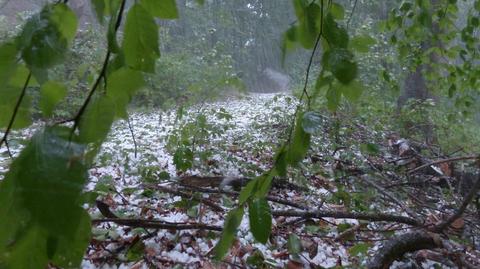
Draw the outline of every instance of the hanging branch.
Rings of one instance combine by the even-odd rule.
[[[350,23],[352,19],[358,3],[358,0],[355,0],[351,13],[347,22],[347,31],[350,25]]]
[[[300,107],[304,97],[308,97],[307,98],[308,107],[310,107],[311,101],[310,97],[308,93],[308,89],[309,79],[314,57],[318,48],[321,39],[323,35],[323,31],[324,11],[324,4],[323,0],[320,1],[321,6],[320,23],[320,28],[319,33],[316,39],[314,47],[309,59],[309,63],[308,63],[306,72],[304,85],[300,99],[300,103],[297,107],[294,114],[293,119],[292,126],[295,126],[297,115],[300,109]],[[290,141],[293,133],[294,128],[292,127],[289,134],[288,141]]]
[[[321,39],[323,35],[323,27],[324,7],[323,0],[321,0],[321,7],[320,28],[319,33],[316,39],[314,47],[309,59],[309,62],[307,68],[303,90],[300,100],[302,100],[305,95],[307,98],[308,106],[310,106],[311,100],[307,90],[308,90],[309,76],[310,76],[311,68],[313,63],[313,59],[315,55],[319,45]]]
[[[7,140],[8,136],[12,129],[15,120],[17,115],[20,108],[20,106],[25,96],[27,88],[31,78],[31,72],[29,72],[20,95],[18,99],[8,125],[6,130],[1,140],[0,141],[0,148],[4,142],[7,144]],[[10,156],[12,156],[10,151],[8,148],[8,144],[7,147]]]
[[[74,124],[72,130],[72,135],[78,127],[81,119],[93,96],[96,91],[102,80],[106,80],[106,74],[108,66],[109,61],[112,53],[112,51],[108,48],[100,73],[90,91],[87,97],[76,115],[73,120]],[[126,3],[126,0],[122,0],[122,1],[115,25],[114,33],[115,37],[121,24]]]

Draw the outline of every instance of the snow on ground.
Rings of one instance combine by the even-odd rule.
[[[131,131],[126,121],[122,120],[115,123],[90,172],[90,181],[85,191],[95,194],[96,198],[109,205],[110,209],[120,217],[150,219],[179,223],[199,222],[211,225],[223,226],[225,214],[235,205],[231,197],[204,193],[201,198],[210,199],[225,209],[224,213],[214,212],[201,205],[189,205],[189,201],[181,197],[142,188],[144,182],[176,187],[175,177],[187,175],[249,177],[257,176],[271,167],[273,156],[280,143],[286,139],[297,103],[292,96],[280,94],[251,94],[243,98],[226,100],[205,104],[200,104],[182,112],[178,110],[146,112],[135,112],[130,115]],[[355,227],[359,221],[327,219],[310,223],[306,220],[278,217],[273,220],[274,230],[267,245],[257,243],[250,232],[247,211],[237,233],[237,239],[225,263],[215,263],[209,258],[219,237],[218,233],[195,230],[180,231],[135,229],[108,223],[97,225],[92,230],[93,239],[82,264],[82,268],[204,268],[231,267],[234,263],[242,267],[255,262],[275,267],[304,268],[332,268],[337,266],[358,265],[365,260],[366,251],[350,252],[357,244],[337,240],[340,233],[336,227]],[[294,190],[276,190],[271,193],[276,197],[312,208],[337,209],[324,201],[334,188],[324,178],[321,185],[317,185],[307,193],[300,193]],[[193,167],[184,172],[179,172],[174,165],[174,151],[186,145],[194,150]],[[31,128],[11,134],[10,145],[13,154],[17,156],[25,141],[41,125],[37,124]],[[301,237],[302,251],[297,255],[290,254],[288,240],[293,233]],[[330,145],[327,137],[317,136],[313,141],[320,157]],[[0,148],[0,179],[10,163],[6,148]],[[101,212],[92,204],[85,204],[93,219],[102,218]],[[271,210],[286,210],[286,206],[270,202]],[[140,237],[144,238],[136,246],[131,243]]]

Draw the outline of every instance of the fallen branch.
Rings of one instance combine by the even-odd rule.
[[[234,191],[230,191],[218,189],[202,188],[189,185],[184,185],[183,188],[187,190],[192,190],[204,193],[209,193],[224,194],[236,197],[241,193]],[[300,205],[286,200],[280,199],[272,196],[268,196],[265,198],[269,201],[299,209],[306,210],[309,208],[306,206]]]
[[[208,206],[213,210],[217,212],[224,212],[224,209],[220,206],[209,200],[208,199],[195,197],[194,195],[177,190],[169,188],[164,186],[149,184],[145,184],[144,187],[153,189],[179,196],[193,200],[204,204]]]
[[[377,252],[367,265],[367,269],[388,269],[394,261],[401,258],[407,253],[425,249],[443,248],[443,244],[441,239],[438,235],[421,232],[414,232],[405,234],[394,237],[385,243],[381,249]]]
[[[471,156],[456,157],[452,158],[444,159],[431,162],[428,163],[420,166],[408,171],[407,174],[411,174],[429,166],[443,163],[459,161],[464,160],[472,160],[479,159],[480,161],[480,156],[478,155],[473,155]]]
[[[314,218],[318,219],[323,218],[348,219],[353,219],[370,221],[375,222],[396,222],[418,227],[422,226],[423,224],[413,218],[395,215],[386,214],[382,213],[368,213],[350,212],[334,211],[321,210],[317,211],[273,211],[272,214],[274,216],[297,217],[310,218]]]
[[[103,219],[96,219],[92,220],[92,224],[97,224],[109,222],[112,222],[120,225],[137,228],[157,229],[176,230],[202,230],[221,231],[224,229],[219,226],[208,225],[199,223],[192,223],[188,224],[182,223],[173,223],[165,222],[157,220],[135,219],[110,218],[109,218]]]

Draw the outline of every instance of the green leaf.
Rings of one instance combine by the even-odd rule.
[[[123,52],[125,56],[125,61],[128,67],[136,70],[153,73],[155,70],[155,64],[156,60],[160,55],[158,39],[158,28],[154,19],[147,10],[139,4],[135,4],[128,12],[124,33],[123,48]]]
[[[45,231],[38,226],[35,226],[23,232],[22,236],[18,242],[14,245],[13,250],[1,253],[5,257],[0,257],[0,268],[10,268],[14,269],[27,268],[45,268],[48,262],[46,241],[45,239],[46,235]]]
[[[418,15],[417,19],[419,23],[423,26],[430,28],[432,25],[432,19],[430,14],[427,9],[423,8],[419,15]]]
[[[253,195],[255,190],[256,190],[258,182],[258,178],[256,178],[252,180],[244,187],[242,189],[239,196],[239,201],[237,202],[241,205],[242,205]]]
[[[341,98],[341,91],[335,88],[336,87],[333,87],[329,88],[326,95],[327,101],[327,105],[328,109],[335,112],[340,104]]]
[[[345,11],[343,6],[337,3],[333,3],[332,2],[330,11],[333,17],[338,20],[343,20],[345,16]]]
[[[357,64],[354,60],[353,54],[349,51],[345,49],[341,48],[335,48],[325,52],[323,57],[322,64],[324,68],[331,71],[337,80],[344,84],[348,84],[352,81],[357,77],[358,69]]]
[[[270,208],[268,201],[264,198],[260,198],[253,201],[249,202],[249,213],[250,229],[252,233],[256,240],[263,244],[267,243],[271,231],[272,219]]]
[[[143,259],[144,254],[145,250],[145,245],[142,241],[141,239],[137,241],[133,244],[133,245],[129,247],[126,257],[128,261],[137,261]]]
[[[275,170],[277,171],[280,176],[285,177],[287,173],[287,154],[288,152],[285,147],[282,147],[277,154],[275,158]]]
[[[328,85],[332,84],[333,80],[334,82],[334,77],[330,75],[326,76],[322,72],[318,77],[315,85],[315,89],[319,90],[324,87]]]
[[[357,81],[354,81],[348,84],[340,84],[338,85],[338,89],[350,102],[354,102],[358,101],[361,96],[363,92],[363,87],[361,83]]]
[[[380,149],[379,149],[378,145],[370,143],[365,143],[367,144],[361,144],[360,147],[361,151],[365,153],[371,154],[375,154],[379,153]]]
[[[215,247],[214,251],[216,260],[222,260],[227,253],[229,249],[233,243],[237,232],[238,227],[243,219],[244,211],[243,207],[239,207],[230,211],[227,216],[225,221],[224,228],[221,238]]]
[[[352,247],[348,249],[350,256],[356,256],[360,254],[363,255],[367,254],[367,252],[371,245],[370,243],[357,243]]]
[[[289,253],[293,255],[297,255],[301,253],[302,249],[302,246],[300,238],[295,234],[291,233],[293,234],[290,234],[287,242],[287,246]]]
[[[302,126],[304,131],[309,134],[313,134],[321,129],[323,121],[323,117],[320,113],[313,111],[308,111],[310,112],[306,112],[303,116],[302,122]]]
[[[411,2],[405,1],[400,5],[400,11],[404,12],[404,13],[412,9],[413,5]]]
[[[296,39],[301,43],[303,47],[309,49],[313,48],[318,35],[320,31],[320,18],[321,10],[319,6],[315,3],[308,3],[302,0],[294,0],[294,5],[298,20],[295,30]]]
[[[175,0],[141,0],[141,3],[145,8],[147,10],[154,16],[163,19],[174,19],[178,18],[178,12]]]
[[[178,170],[183,171],[183,172],[193,167],[193,157],[194,159],[193,153],[189,148],[185,148],[181,147],[183,148],[178,148],[175,152],[173,157],[173,161],[177,169]]]
[[[262,198],[266,196],[270,190],[272,181],[274,176],[276,175],[276,171],[275,170],[271,170],[258,177],[259,180],[257,189],[255,193],[255,196],[258,198]]]
[[[128,118],[127,107],[136,91],[144,86],[144,80],[143,76],[140,72],[130,69],[126,68],[122,68],[115,71],[107,77],[107,96],[109,96],[115,105],[116,116],[123,118]]]
[[[265,259],[261,251],[257,249],[249,256],[248,255],[247,261],[246,259],[247,264],[253,268],[264,268],[265,263]],[[269,266],[265,267],[268,268],[268,267]]]
[[[358,35],[360,36],[356,36],[351,40],[350,45],[351,49],[361,53],[368,53],[372,46],[376,44],[376,40],[368,35]]]
[[[39,104],[40,108],[45,116],[47,117],[51,116],[54,108],[58,103],[60,101],[64,98],[67,92],[66,86],[61,83],[53,81],[49,81],[42,85],[40,92],[40,99]]]
[[[345,28],[340,26],[335,22],[334,17],[330,12],[324,20],[323,29],[323,36],[327,41],[328,45],[332,48],[342,48],[347,49],[349,41],[349,37],[347,32]]]
[[[297,165],[300,162],[304,159],[307,152],[309,148],[310,144],[311,135],[305,132],[302,125],[303,117],[303,113],[298,116],[296,122],[292,140],[289,145],[287,154],[286,159],[289,164],[293,166]]]
[[[451,85],[448,90],[448,94],[449,98],[453,98],[454,95],[457,90],[456,86],[455,84],[451,84]]]
[[[0,88],[0,128],[7,127],[14,113],[17,104],[22,93],[23,88],[29,76],[29,70],[23,65],[19,65],[14,69],[5,85]],[[23,128],[29,126],[31,122],[30,99],[28,95],[25,95],[18,108],[12,128],[15,129]]]
[[[102,25],[104,21],[104,19],[106,9],[106,5],[105,0],[91,0],[92,6],[94,10],[97,17],[97,19]]]
[[[62,36],[67,39],[68,42],[71,42],[75,37],[78,25],[78,20],[76,15],[67,5],[60,3],[62,4],[57,4],[53,6],[52,11],[49,18],[51,22],[55,24],[59,31]]]
[[[38,68],[50,68],[62,60],[68,49],[68,44],[73,38],[75,34],[77,26],[77,20],[75,15],[65,4],[58,4],[56,5],[46,5],[39,14],[34,15],[29,19],[24,27],[22,32],[17,39],[17,47],[21,52],[23,60],[30,66]]]
[[[15,71],[16,67],[16,59],[18,51],[14,43],[5,43],[1,45],[0,46],[0,88],[4,86]]]
[[[78,268],[90,239],[90,221],[89,216],[83,209],[78,202],[87,179],[87,168],[83,159],[85,147],[69,140],[70,132],[68,128],[55,127],[43,130],[35,134],[19,156],[12,164],[9,171],[0,185],[0,215],[0,268],[46,268],[48,263],[61,267]]]
[[[71,219],[66,219],[64,225],[73,225],[70,223],[74,219],[77,225],[76,227],[69,236],[61,237],[57,239],[57,246],[55,255],[53,256],[52,263],[59,267],[66,268],[71,268],[72,264],[74,265],[78,264],[78,265],[82,262],[86,249],[90,243],[91,235],[91,223],[89,214],[81,208],[76,209],[72,209],[76,212],[75,218]]]
[[[97,99],[93,101],[88,105],[86,110],[80,121],[79,128],[79,138],[81,142],[86,143],[97,143],[103,141],[107,136],[109,132],[115,116],[115,105],[111,98],[107,96],[102,96]]]

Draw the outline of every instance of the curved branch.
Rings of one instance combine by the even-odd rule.
[[[476,160],[474,159],[480,160],[480,155],[473,155],[471,156],[467,156],[450,158],[446,159],[439,160],[428,163],[415,168],[407,172],[409,174],[411,174],[429,166],[443,163],[459,161],[464,160]]]
[[[443,248],[443,244],[441,239],[438,235],[421,232],[413,232],[394,237],[385,243],[383,247],[377,252],[367,265],[367,269],[388,269],[395,260],[399,259],[408,253],[424,249]]]

